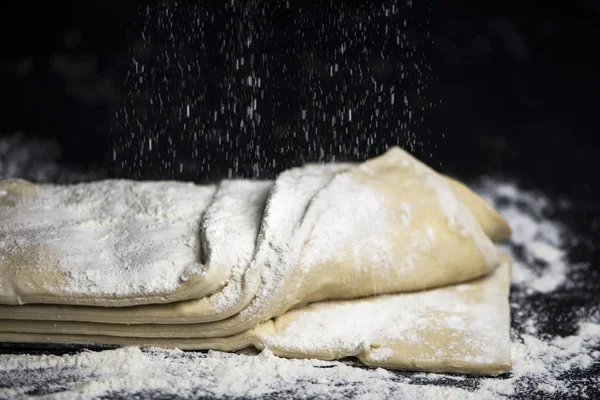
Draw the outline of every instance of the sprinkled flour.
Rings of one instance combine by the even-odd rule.
[[[554,207],[553,201],[539,194],[520,189],[514,182],[488,178],[471,185],[487,199],[507,218],[514,232],[511,242],[503,247],[512,255],[514,261],[511,305],[513,317],[512,350],[513,370],[505,376],[497,378],[483,378],[441,374],[399,372],[364,368],[352,359],[335,362],[308,360],[290,360],[276,357],[266,350],[258,354],[231,354],[213,351],[205,352],[188,352],[130,347],[103,351],[80,351],[60,356],[54,355],[0,354],[0,398],[28,398],[35,395],[50,398],[118,398],[145,397],[153,394],[161,397],[176,396],[186,398],[212,397],[273,398],[289,397],[320,398],[362,398],[501,399],[509,397],[563,398],[570,397],[598,398],[600,351],[600,314],[592,308],[581,306],[574,307],[572,332],[561,335],[548,335],[543,328],[553,316],[539,306],[540,302],[553,301],[580,287],[588,264],[572,264],[568,258],[569,237],[576,235],[548,216],[545,211]],[[18,176],[34,180],[72,181],[99,178],[94,174],[74,173],[45,160],[48,170],[64,172],[43,175],[34,167],[35,143],[26,143],[11,137],[0,140],[0,177]],[[381,347],[379,357],[386,358],[386,349]],[[5,155],[19,153],[19,158],[10,158]],[[13,352],[15,348],[9,347],[4,351]]]
[[[0,229],[0,254],[11,256],[16,260],[25,260],[22,265],[16,264],[18,273],[13,279],[0,280],[0,293],[10,299],[13,288],[27,284],[29,271],[45,270],[59,274],[57,279],[46,284],[46,293],[54,298],[83,295],[80,301],[91,294],[99,298],[134,298],[145,293],[153,295],[168,295],[193,276],[204,278],[207,269],[200,262],[199,224],[202,213],[210,202],[214,193],[214,186],[200,186],[189,183],[116,181],[112,180],[67,186],[36,185],[36,197],[23,197],[15,207],[3,211]],[[20,207],[26,209],[27,213],[19,212]],[[60,280],[64,276],[65,284]]]
[[[520,191],[513,183],[488,179],[479,181],[479,193],[509,221],[513,232],[509,245],[504,244],[500,247],[512,253],[514,262],[513,275],[513,284],[523,284],[527,292],[536,292],[549,293],[565,283],[567,271],[566,251],[564,247],[563,238],[566,233],[564,229],[559,223],[545,219],[542,212],[551,206],[549,198],[525,191]],[[523,250],[524,257],[517,257],[514,250]],[[543,268],[532,268],[533,265],[543,265]]]

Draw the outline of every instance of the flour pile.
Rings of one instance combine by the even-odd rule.
[[[472,398],[503,398],[522,395],[529,395],[565,397],[569,395],[594,397],[598,395],[600,350],[600,320],[594,309],[584,304],[573,310],[575,321],[569,334],[559,335],[547,333],[548,319],[552,320],[552,309],[543,307],[545,301],[557,301],[569,291],[575,290],[588,265],[572,265],[568,260],[569,237],[574,234],[548,216],[556,205],[545,196],[519,188],[514,182],[489,178],[476,182],[475,189],[507,218],[514,231],[513,238],[505,248],[514,259],[511,304],[513,320],[512,351],[512,372],[499,378],[477,378],[452,375],[401,372],[364,368],[352,359],[335,362],[308,360],[290,360],[276,357],[267,350],[257,354],[230,354],[212,351],[200,353],[153,349],[143,350],[133,347],[99,351],[79,351],[60,356],[46,355],[0,354],[0,398],[14,398],[43,395],[59,398],[131,397],[158,394],[163,397],[174,395],[186,398],[211,397],[281,397],[382,398],[386,397],[467,399]],[[0,177],[19,176],[34,180],[48,179],[31,166],[35,157],[22,143],[10,138],[8,143],[0,140]],[[51,178],[67,181],[87,178],[82,173],[66,171]],[[12,161],[5,155],[20,150],[19,161]],[[5,347],[6,354],[19,347]],[[19,166],[30,165],[25,171]],[[560,203],[564,210],[569,204]],[[569,379],[577,373],[577,380]]]

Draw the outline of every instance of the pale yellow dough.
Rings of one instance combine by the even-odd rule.
[[[97,329],[97,325],[81,323],[87,334],[69,334],[61,333],[67,324],[41,321],[22,321],[18,325],[11,321],[0,321],[0,342],[66,343],[151,346],[189,350],[209,349],[231,351],[253,346],[259,349],[267,348],[278,356],[292,358],[313,358],[329,360],[355,356],[369,366],[397,369],[463,373],[481,375],[498,375],[510,370],[510,313],[508,299],[510,280],[510,259],[505,255],[503,265],[491,274],[465,283],[431,290],[373,297],[348,301],[323,302],[289,312],[280,317],[265,322],[246,332],[229,337],[204,339],[190,338],[148,338],[107,336]],[[348,333],[342,328],[354,325],[371,328],[369,332],[351,333],[351,339],[347,340]],[[325,312],[326,320],[317,317]],[[406,319],[400,328],[397,321]],[[383,352],[386,358],[378,357]],[[358,307],[362,313],[355,313]],[[293,325],[292,333],[287,331]],[[306,342],[312,336],[314,341]],[[329,343],[323,343],[324,337]]]
[[[330,359],[357,355],[365,364],[393,368],[495,374],[506,371],[510,366],[508,334],[509,317],[508,302],[509,260],[499,268],[502,258],[494,243],[508,238],[511,232],[506,220],[463,184],[439,174],[397,147],[380,156],[359,164],[310,165],[283,172],[274,182],[224,181],[218,188],[176,183],[113,181],[96,182],[115,196],[99,200],[78,196],[86,184],[67,187],[33,184],[18,180],[0,181],[0,189],[7,194],[0,198],[0,304],[0,341],[158,345],[188,349],[234,350],[250,346],[267,347],[280,356]],[[68,286],[69,276],[61,272],[61,263],[72,261],[51,238],[42,243],[22,241],[22,235],[36,228],[43,238],[59,223],[67,236],[78,224],[78,207],[92,207],[95,200],[103,211],[92,217],[96,231],[87,232],[91,238],[103,237],[113,224],[123,224],[122,214],[153,228],[154,234],[134,243],[133,257],[140,257],[135,268],[144,268],[142,255],[150,259],[154,269],[162,265],[161,252],[171,252],[182,277],[171,289],[146,293],[142,290],[106,294],[73,292]],[[294,341],[286,327],[306,324],[299,331],[312,332],[311,319],[314,314],[339,309],[340,316],[318,326],[335,336],[335,322],[352,315],[353,307],[391,310],[389,317],[398,319],[413,304],[414,331],[412,336],[366,335],[359,344],[319,347],[319,337],[312,346],[294,348]],[[89,240],[92,251],[78,250],[76,257],[86,264],[102,253],[119,260],[118,246],[103,248],[101,240]],[[162,190],[180,191],[184,195],[170,197],[175,204],[161,206]],[[434,301],[437,296],[457,305],[457,313]],[[463,321],[460,329],[443,325],[449,317]],[[110,266],[126,277],[132,266]],[[377,323],[357,315],[360,325]],[[491,312],[498,317],[495,325],[486,320]],[[45,203],[56,204],[62,213],[52,211]],[[123,197],[130,199],[131,209],[123,208]],[[184,208],[185,202],[196,201],[194,209]],[[499,341],[498,347],[488,345],[491,339]],[[166,233],[170,243],[159,241]],[[141,201],[136,191],[145,191]],[[431,306],[418,309],[420,302]]]
[[[198,323],[226,318],[236,313],[252,299],[247,297],[256,294],[257,286],[253,291],[248,290],[245,299],[240,299],[240,303],[229,314],[216,312],[211,304],[212,298],[206,297],[201,299],[156,305],[146,305],[131,307],[110,308],[45,304],[31,304],[20,306],[17,313],[12,306],[0,305],[0,319],[50,320],[98,322],[102,323],[153,324],[177,324]],[[506,240],[511,234],[510,228],[503,218],[483,200],[464,185],[450,178],[446,178],[461,202],[467,205],[488,237],[495,242]],[[28,190],[33,193],[34,185],[20,181],[18,186],[23,185],[23,190]],[[14,185],[17,181],[3,181]],[[253,286],[258,282],[254,279]]]

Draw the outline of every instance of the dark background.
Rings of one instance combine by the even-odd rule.
[[[0,135],[22,132],[29,136],[54,137],[63,145],[62,163],[103,167],[111,177],[188,179],[202,182],[228,176],[272,177],[275,172],[308,160],[364,159],[380,152],[390,145],[400,144],[435,167],[466,179],[487,173],[513,176],[524,184],[600,207],[600,193],[595,186],[599,169],[597,140],[599,100],[600,0],[561,2],[503,2],[497,5],[446,0],[425,2],[351,1],[302,2],[298,1],[175,2],[123,1],[106,0],[101,2],[69,1],[38,3],[4,1],[0,13],[2,35]],[[259,100],[255,111],[246,109],[255,98]]]
[[[407,1],[231,1],[162,3],[147,1],[71,1],[40,3],[3,1],[0,6],[1,51],[0,56],[0,157],[8,153],[2,147],[2,134],[19,142],[42,136],[61,143],[60,167],[44,161],[55,157],[56,146],[16,146],[41,159],[30,175],[55,180],[95,179],[102,175],[142,179],[182,179],[206,182],[229,176],[269,178],[282,169],[310,160],[366,159],[398,143],[436,168],[468,180],[488,174],[505,176],[523,186],[544,191],[551,199],[568,198],[572,207],[524,207],[533,217],[564,222],[570,272],[568,285],[550,294],[528,293],[513,284],[511,299],[513,333],[526,333],[530,320],[538,321],[542,337],[573,334],[582,315],[598,321],[600,217],[599,161],[600,67],[600,0],[563,1],[479,2],[416,0],[409,6]],[[577,399],[584,389],[590,398],[597,398],[598,388],[590,386],[600,367],[598,363],[587,370],[561,376]],[[538,390],[536,375],[519,384],[514,398],[548,398]],[[517,261],[531,263],[522,246],[516,245]],[[59,174],[74,167],[98,174]]]

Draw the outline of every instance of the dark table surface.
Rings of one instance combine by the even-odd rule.
[[[33,11],[18,1],[3,3],[0,13],[3,45],[1,79],[3,102],[0,135],[24,132],[20,139],[47,137],[59,143],[33,153],[24,171],[46,168],[47,181],[81,180],[74,171],[97,171],[83,179],[103,176],[142,179],[178,179],[204,182],[230,176],[265,178],[308,160],[364,159],[399,143],[436,168],[468,180],[490,174],[518,181],[523,188],[539,190],[553,200],[569,199],[571,208],[554,207],[548,216],[564,223],[578,240],[569,246],[569,260],[587,265],[570,289],[531,295],[513,291],[512,298],[529,303],[524,312],[513,312],[513,328],[518,332],[532,313],[536,313],[542,335],[571,335],[582,312],[600,321],[600,211],[598,121],[600,82],[596,52],[600,29],[600,2],[582,1],[557,6],[546,2],[527,6],[505,3],[498,9],[445,1],[409,5],[388,1],[352,2],[333,1],[327,5],[248,1],[229,6],[204,1],[193,7],[171,4],[166,6],[108,1],[95,4],[68,2]],[[598,364],[590,370],[567,378],[576,382],[600,371]],[[599,388],[591,388],[591,398],[600,398]],[[535,398],[540,393],[524,392],[519,396]]]

